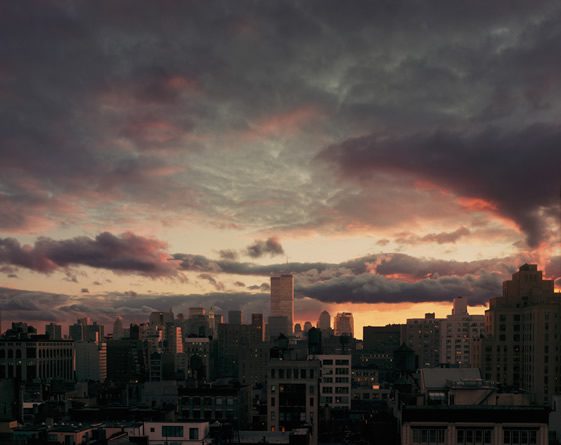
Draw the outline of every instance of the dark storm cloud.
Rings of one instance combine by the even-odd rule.
[[[259,258],[266,255],[271,256],[276,256],[284,254],[284,250],[279,240],[275,237],[271,237],[265,240],[257,240],[246,248],[246,254],[253,258]]]
[[[208,139],[221,134],[229,140],[284,136],[312,121],[306,144],[295,144],[286,169],[305,168],[319,146],[327,142],[383,130],[428,131],[434,128],[477,130],[482,122],[492,121],[505,128],[518,128],[522,123],[552,120],[558,113],[561,61],[551,55],[560,53],[559,6],[553,1],[440,2],[360,1],[349,4],[338,1],[264,2],[223,0],[208,2],[5,2],[0,7],[0,95],[3,105],[0,115],[0,229],[13,231],[59,224],[69,218],[83,221],[94,215],[102,221],[117,216],[118,202],[225,216],[224,207],[236,216],[232,222],[243,225],[257,221],[268,227],[295,225],[294,213],[278,196],[269,177],[235,190],[240,196],[225,198],[232,182],[216,178],[212,184],[197,180],[197,166],[187,164],[185,156],[208,148]],[[298,192],[292,206],[301,206],[303,224],[325,225],[346,212],[318,211],[318,202],[326,200],[325,178],[320,175],[313,206]],[[534,228],[540,218],[520,211],[500,194],[500,210],[517,221],[535,242]],[[273,196],[276,202],[269,213],[257,207],[238,213],[240,202],[255,199],[255,195]],[[509,168],[493,172],[507,183]],[[478,183],[478,170],[462,174]],[[192,167],[190,177],[181,177],[182,168]],[[299,157],[291,156],[303,148],[310,151]],[[487,197],[483,186],[472,191]],[[322,125],[314,120],[318,115],[326,119]],[[249,162],[241,155],[238,164]]]
[[[542,241],[545,228],[540,211],[557,206],[559,185],[559,166],[561,162],[561,128],[555,125],[533,125],[517,131],[506,132],[492,127],[472,134],[464,132],[442,130],[405,136],[376,134],[348,140],[340,144],[329,147],[321,153],[320,158],[334,164],[342,174],[350,178],[365,178],[374,171],[385,170],[410,173],[435,182],[463,196],[485,199],[501,213],[513,219],[526,234],[529,245],[534,247]]]
[[[358,303],[376,303],[427,302],[450,301],[457,296],[467,296],[470,305],[477,305],[486,304],[489,298],[499,296],[502,284],[502,276],[494,274],[484,274],[480,276],[467,275],[462,277],[454,276],[426,279],[411,283],[387,278],[381,275],[363,274],[351,277],[339,277],[298,289],[301,294],[324,302],[343,303],[349,302]]]
[[[80,237],[64,240],[55,240],[48,238],[40,238],[31,246],[22,246],[16,239],[10,238],[0,239],[0,263],[14,267],[19,267],[43,273],[48,273],[71,266],[87,266],[95,268],[111,270],[116,273],[135,273],[151,277],[168,277],[177,276],[176,265],[170,260],[165,252],[166,244],[158,240],[143,237],[130,233],[115,235],[108,232],[103,232],[94,238]],[[76,276],[70,272],[70,280],[77,282]]]

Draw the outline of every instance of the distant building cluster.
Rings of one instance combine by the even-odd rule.
[[[219,312],[213,307],[191,307],[186,314],[175,314],[172,310],[152,312],[144,323],[125,323],[121,315],[115,319],[110,335],[103,325],[84,317],[74,322],[65,336],[61,325],[48,323],[43,334],[25,323],[16,322],[0,336],[0,443],[33,444],[111,444],[128,443],[155,444],[285,444],[289,445],[344,444],[548,444],[561,438],[561,297],[554,292],[553,281],[544,280],[536,265],[525,264],[503,285],[503,296],[492,297],[485,315],[470,315],[466,298],[455,297],[451,314],[438,319],[433,312],[400,324],[363,327],[363,340],[355,339],[353,314],[345,311],[332,316],[324,310],[315,322],[295,323],[293,274],[271,277],[270,313]]]

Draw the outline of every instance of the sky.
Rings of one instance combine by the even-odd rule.
[[[51,320],[66,324],[86,315],[109,325],[120,314],[128,322],[145,320],[151,311],[172,308],[178,314],[197,304],[223,311],[241,308],[245,316],[269,310],[269,275],[294,272],[296,283],[296,320],[316,322],[321,310],[354,312],[356,336],[361,337],[361,326],[397,323],[432,312],[444,317],[456,295],[468,297],[471,313],[483,313],[488,299],[501,294],[501,283],[526,262],[536,263],[561,289],[561,122],[561,4],[556,1],[340,1],[336,0],[82,1],[24,1],[0,3],[0,306],[4,323],[19,319],[40,327]]]

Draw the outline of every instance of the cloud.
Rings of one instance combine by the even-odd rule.
[[[99,269],[106,269],[118,273],[129,273],[138,274],[154,278],[161,277],[178,277],[177,267],[166,252],[167,245],[161,241],[155,239],[142,237],[129,232],[119,235],[103,232],[93,238],[83,236],[64,240],[56,240],[44,237],[37,239],[33,246],[23,246],[16,239],[10,238],[0,239],[0,263],[12,267],[19,267],[42,273],[49,273],[72,266],[87,266]],[[77,281],[75,274],[70,273],[71,281]]]
[[[352,302],[371,303],[431,302],[450,301],[457,296],[467,297],[470,305],[477,305],[486,304],[489,298],[501,295],[502,277],[496,274],[466,275],[462,277],[454,276],[441,277],[434,279],[425,279],[411,283],[398,280],[389,279],[381,275],[361,274],[350,277],[340,277],[316,283],[299,289],[300,294],[325,302],[340,303]]]
[[[264,292],[266,292],[270,291],[270,284],[266,283],[263,283],[259,285],[251,285],[247,287],[250,290],[258,290]]]
[[[238,261],[239,254],[234,250],[229,249],[219,250],[219,255],[222,260]]]
[[[390,142],[418,134],[421,140],[435,129],[444,129],[468,144],[487,122],[515,136],[520,128],[536,122],[556,123],[561,101],[560,61],[550,55],[560,53],[559,5],[554,1],[432,4],[397,3],[391,8],[381,2],[359,1],[351,6],[334,0],[302,2],[256,2],[241,0],[242,8],[230,8],[227,1],[156,4],[142,0],[136,3],[104,2],[100,9],[84,3],[33,2],[32,15],[13,2],[3,5],[0,20],[0,95],[5,111],[0,113],[0,228],[4,232],[40,233],[44,230],[91,223],[101,226],[160,215],[169,224],[179,224],[188,217],[205,224],[280,232],[295,230],[347,232],[375,227],[406,227],[416,218],[465,220],[445,197],[413,192],[406,177],[389,186],[386,174],[362,189],[324,171],[315,159],[318,148],[361,135],[386,135]],[[476,194],[498,204],[498,211],[519,223],[534,243],[545,193],[546,184],[531,194],[523,189],[519,166],[527,158],[534,181],[543,182],[535,172],[534,154],[516,147],[497,158],[495,150],[474,147],[472,155],[486,160],[480,172],[461,150],[456,162],[465,168],[456,176],[449,158],[435,177],[459,195]],[[426,163],[438,164],[442,151],[427,146],[414,174],[433,176]],[[522,193],[520,207],[505,197],[508,183],[514,184],[513,195]],[[402,165],[400,149],[386,161]],[[557,157],[544,166],[546,179]],[[399,201],[391,213],[379,211]],[[492,177],[499,185],[497,195],[487,192],[495,188]],[[538,143],[536,164],[543,155]]]
[[[205,280],[210,284],[218,291],[223,291],[225,288],[224,284],[211,275],[207,273],[203,273],[198,275],[198,278]]]
[[[340,144],[332,145],[321,152],[319,158],[335,166],[342,176],[351,180],[355,178],[366,178],[374,172],[384,171],[417,175],[420,179],[428,179],[464,197],[482,199],[490,203],[503,215],[513,220],[526,233],[528,245],[535,247],[544,239],[544,210],[556,208],[558,198],[559,178],[557,165],[561,165],[561,152],[558,147],[561,140],[561,128],[556,125],[544,124],[535,124],[511,131],[505,131],[495,127],[490,127],[474,132],[451,130],[442,130],[414,133],[409,135],[376,133],[367,136],[349,139]],[[531,174],[531,182],[511,180],[526,177]],[[434,241],[439,242],[435,235]]]
[[[413,245],[423,243],[439,243],[437,244],[456,243],[461,238],[468,235],[472,232],[463,226],[451,232],[430,233],[422,236],[407,232],[398,234],[395,243],[402,244],[409,244]]]
[[[556,279],[561,278],[561,255],[553,256],[549,258],[545,267],[544,271],[546,276],[552,278]]]
[[[246,254],[253,258],[259,258],[266,255],[273,256],[284,255],[284,250],[277,237],[271,237],[265,240],[257,240],[246,248]]]

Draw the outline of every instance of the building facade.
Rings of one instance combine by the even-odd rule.
[[[351,409],[351,380],[352,376],[351,367],[351,355],[314,355],[313,358],[320,361],[321,370],[320,387],[320,398],[319,402],[321,407],[327,406],[337,409]]]
[[[268,367],[267,390],[267,401],[268,413],[267,426],[269,431],[290,431],[302,428],[309,428],[311,440],[311,445],[317,444],[318,436],[318,396],[321,364],[319,360],[289,360],[271,359]]]
[[[473,339],[478,339],[484,331],[485,319],[484,315],[469,315],[467,308],[467,300],[463,297],[456,297],[453,302],[452,314],[447,316],[441,323],[440,334],[440,363],[445,364],[471,368],[471,350]]]
[[[439,366],[440,360],[440,336],[442,319],[436,318],[434,313],[427,313],[424,318],[407,319],[403,329],[401,342],[404,343],[414,351],[418,358],[418,368],[429,368]]]
[[[335,317],[334,322],[334,328],[335,336],[339,336],[346,335],[354,338],[354,319],[352,313],[346,312],[342,313],[338,313]]]
[[[480,343],[481,366],[485,379],[493,380],[508,386],[519,387],[531,394],[535,403],[550,405],[553,395],[561,392],[560,370],[561,362],[561,352],[559,344],[561,339],[561,297],[555,293],[553,280],[545,280],[536,265],[525,264],[507,281],[503,282],[503,296],[490,299],[490,306],[485,315],[485,334]]]
[[[294,276],[290,274],[283,274],[283,275],[271,277],[271,302],[270,313],[271,317],[286,317],[288,325],[288,334],[292,334],[294,326]]]
[[[53,380],[65,380],[70,381],[74,379],[75,359],[73,342],[62,340],[48,340],[45,335],[45,339],[0,339],[0,379],[11,378],[23,381],[30,381],[36,379],[47,382]]]

